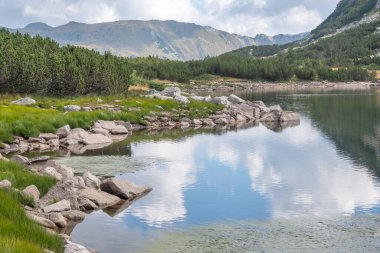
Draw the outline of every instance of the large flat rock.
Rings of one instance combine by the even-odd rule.
[[[96,190],[96,189],[91,188],[87,188],[79,191],[79,197],[83,197],[88,199],[95,203],[95,204],[99,206],[99,208],[103,208],[117,204],[121,199],[118,197],[105,192]]]
[[[117,196],[123,199],[133,200],[134,199],[144,195],[151,191],[152,189],[146,186],[140,186],[126,180],[123,180],[115,178],[105,179],[101,184],[101,190]]]

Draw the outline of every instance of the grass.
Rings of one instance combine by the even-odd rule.
[[[63,252],[64,241],[57,235],[49,234],[46,230],[27,218],[23,209],[21,206],[25,200],[15,191],[0,191],[0,253],[35,252],[42,253],[45,248],[57,252]],[[46,193],[50,187],[54,185],[56,181],[54,178],[32,174],[25,168],[20,165],[13,162],[1,161],[0,159],[0,180],[7,179],[12,182],[12,185],[17,188],[22,189],[32,184],[36,185],[42,195]]]
[[[133,123],[141,123],[144,116],[165,111],[172,112],[176,117],[203,118],[208,116],[223,108],[221,106],[197,101],[192,101],[187,105],[183,105],[175,101],[168,100],[150,99],[137,96],[131,97],[112,96],[104,97],[90,96],[71,98],[62,98],[34,97],[37,102],[35,107],[20,106],[11,104],[11,101],[16,100],[19,96],[9,95],[2,95],[0,98],[0,142],[10,143],[14,136],[29,137],[37,136],[41,133],[54,133],[59,128],[67,124],[74,128],[79,128],[88,129],[93,125],[96,120],[120,120],[129,121]],[[62,108],[67,105],[94,106],[103,104],[116,105],[121,108],[121,112],[99,111],[83,112],[75,112],[65,113]],[[101,102],[97,102],[99,97]]]

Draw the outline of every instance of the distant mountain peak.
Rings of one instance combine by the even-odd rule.
[[[44,30],[49,30],[53,28],[53,27],[50,26],[45,23],[41,22],[34,22],[29,24],[24,27],[25,30],[39,30],[43,31]]]

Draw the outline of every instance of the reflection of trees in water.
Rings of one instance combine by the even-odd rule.
[[[378,101],[380,93],[373,93],[369,95],[350,93],[344,95],[330,96],[316,96],[310,97],[310,116],[315,123],[336,145],[339,150],[348,154],[351,158],[359,163],[363,163],[367,167],[373,171],[377,177],[380,177],[380,113]]]

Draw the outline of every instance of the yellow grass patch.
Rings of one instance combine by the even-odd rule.
[[[128,91],[142,92],[147,91],[149,90],[149,86],[147,85],[136,85],[132,86],[129,86]]]
[[[380,70],[375,71],[376,73],[376,78],[379,79],[380,79]]]

